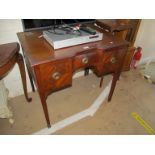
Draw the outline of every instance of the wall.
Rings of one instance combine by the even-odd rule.
[[[18,42],[18,39],[16,33],[19,32],[23,31],[21,20],[17,19],[0,19],[0,44],[3,44],[11,42]],[[13,69],[4,79],[5,86],[8,88],[9,92],[9,96],[12,97],[17,96],[23,94],[23,92],[21,80],[19,71],[18,66],[19,65],[15,65],[15,67]],[[30,92],[30,86],[28,78],[27,77],[28,85],[28,89]]]
[[[142,57],[142,59],[143,61],[151,59],[155,59],[155,19],[143,19],[141,22],[139,30],[137,36],[135,43],[136,48],[137,46],[141,46],[143,50]]]

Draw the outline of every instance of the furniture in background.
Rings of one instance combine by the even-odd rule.
[[[130,43],[129,46],[128,51],[126,55],[123,67],[123,71],[127,71],[130,70],[130,66],[134,53],[135,49],[134,44],[136,37],[140,24],[141,20],[139,19],[100,19],[96,20],[96,23],[100,28],[101,29],[108,33],[110,33],[115,36],[119,37],[126,40]]]
[[[30,102],[31,100],[31,98],[29,98],[27,92],[26,77],[24,63],[22,55],[19,52],[19,44],[17,43],[7,43],[9,44],[4,44],[0,45],[0,80],[1,80],[9,73],[16,63],[17,63],[19,67],[22,80],[24,92],[25,96],[27,101]],[[1,97],[3,98],[3,102],[6,103],[6,93],[4,93],[4,87],[1,93]],[[4,108],[3,109],[4,111]]]
[[[17,33],[23,52],[31,83],[32,89],[34,92],[34,87],[33,82],[35,82],[38,91],[48,127],[51,127],[46,100],[49,94],[62,89],[68,87],[72,85],[72,77],[74,73],[78,70],[87,68],[92,69],[93,73],[100,77],[107,74],[112,74],[113,78],[111,88],[108,99],[109,102],[112,97],[116,84],[116,83],[119,78],[122,68],[128,47],[128,42],[112,35],[108,35],[104,34],[103,40],[95,42],[83,44],[65,48],[54,50],[52,46],[42,37],[39,37],[43,34],[41,30],[37,31],[23,32]]]

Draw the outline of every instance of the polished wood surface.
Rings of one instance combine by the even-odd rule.
[[[47,125],[49,127],[51,126],[49,118],[47,105],[46,100],[49,94],[53,92],[58,90],[63,89],[72,85],[72,77],[75,72],[80,69],[91,69],[98,77],[102,77],[107,74],[113,74],[113,80],[111,89],[108,100],[110,101],[112,97],[116,83],[119,78],[124,60],[127,50],[128,46],[128,42],[117,37],[111,36],[104,34],[102,39],[104,40],[85,44],[83,44],[71,47],[54,50],[52,46],[48,44],[48,43],[42,36],[42,31],[34,31],[30,32],[22,32],[17,34],[22,47],[31,82],[33,88],[33,80],[37,87],[46,119]]]
[[[19,44],[17,43],[7,43],[9,44],[4,44],[0,45],[0,79],[4,78],[11,70],[14,66],[17,63],[19,67],[20,72],[23,86],[25,97],[28,102],[30,102],[32,99],[28,97],[27,90],[26,77],[24,63],[22,55],[19,52]]]
[[[0,67],[4,66],[6,64],[11,60],[9,59],[12,59],[17,52],[18,50],[19,52],[19,44],[15,43],[7,43],[9,44],[4,44],[0,45]]]
[[[130,70],[130,66],[134,53],[135,49],[134,44],[136,37],[140,24],[141,20],[139,19],[98,19],[96,22],[97,25],[102,29],[108,33],[112,34],[113,35],[126,40],[130,43],[129,45],[128,52],[127,52],[123,67],[123,71],[125,71]]]
[[[55,60],[62,59],[70,57],[73,57],[78,53],[82,51],[87,51],[93,49],[104,49],[108,50],[109,48],[113,48],[127,44],[127,43],[125,40],[119,39],[116,37],[104,35],[104,39],[101,41],[90,43],[79,45],[71,47],[54,50],[52,46],[42,37],[39,37],[43,34],[42,33],[41,31],[31,31],[33,32],[29,32],[19,33],[17,34],[20,41],[21,45],[25,52],[25,56],[29,58],[29,62],[31,66],[34,66],[40,64],[49,62]],[[89,47],[89,49],[85,49],[85,45]]]
[[[126,20],[122,19],[98,19],[96,22],[96,24],[100,26],[105,29],[107,29],[107,31],[113,32],[118,31],[122,31],[132,28],[132,24],[130,22],[129,24],[129,19],[124,19]]]

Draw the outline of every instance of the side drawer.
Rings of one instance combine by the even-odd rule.
[[[120,70],[123,64],[124,58],[126,57],[124,57],[126,53],[126,48],[119,48],[121,49],[106,51],[104,52],[102,60],[103,66],[103,73],[111,73],[117,71],[115,70]]]
[[[72,81],[72,61],[69,59],[61,61],[61,60],[44,64],[40,66],[40,73],[42,85],[43,88],[44,86],[44,90],[49,91],[53,91],[61,89],[70,85],[71,85]]]

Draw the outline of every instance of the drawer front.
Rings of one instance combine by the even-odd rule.
[[[45,64],[41,65],[40,70],[40,74],[42,83],[42,87],[47,91],[52,91],[61,89],[70,85],[71,85],[72,81],[72,61],[70,60],[58,61]]]
[[[123,64],[122,64],[124,60],[124,57],[126,53],[126,49],[116,49],[118,50],[114,50],[106,51],[103,55],[102,61],[103,63],[103,72],[106,73],[111,73],[117,71],[115,70],[120,70],[120,68],[121,68]]]
[[[94,66],[97,62],[98,59],[97,56],[96,52],[88,52],[90,53],[86,53],[80,54],[76,56],[75,57],[73,61],[73,66],[74,70],[81,69],[79,68],[84,68]]]

